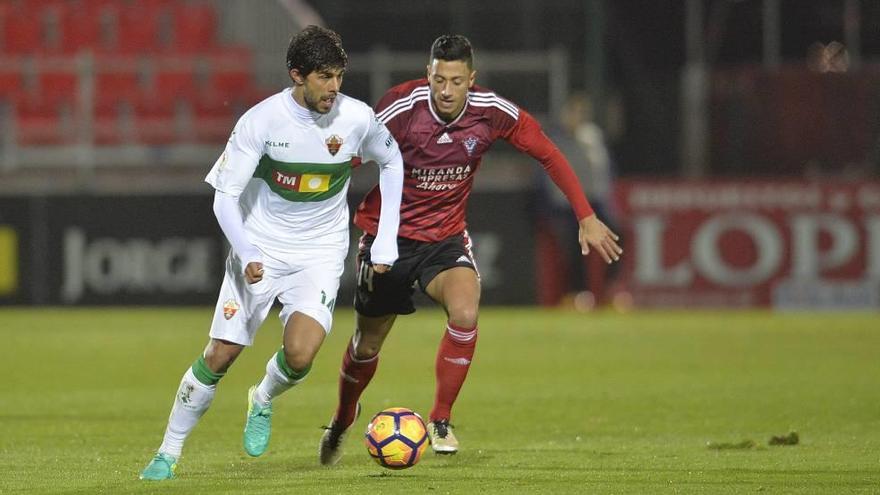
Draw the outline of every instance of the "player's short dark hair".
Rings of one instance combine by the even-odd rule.
[[[347,55],[342,46],[341,36],[332,30],[314,25],[310,25],[292,37],[288,47],[286,60],[288,70],[297,69],[304,78],[316,70],[333,69],[346,69],[348,60]]]
[[[434,41],[431,47],[431,60],[458,61],[462,61],[466,62],[469,68],[473,68],[473,49],[469,40],[464,35],[450,35],[446,34],[439,37]]]

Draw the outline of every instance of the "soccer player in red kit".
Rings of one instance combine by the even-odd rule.
[[[594,248],[608,264],[619,259],[622,250],[617,243],[618,236],[595,216],[569,163],[530,114],[490,90],[476,86],[471,43],[462,35],[443,35],[433,42],[426,78],[407,82],[390,89],[376,106],[376,117],[388,127],[401,149],[405,168],[398,237],[399,258],[391,270],[381,274],[371,270],[369,250],[377,231],[380,203],[379,188],[371,190],[357,209],[354,223],[364,231],[359,246],[356,300],[357,326],[343,357],[339,386],[339,405],[320,442],[320,462],[326,465],[335,464],[342,455],[341,442],[360,411],[358,400],[376,371],[379,351],[397,316],[415,312],[412,299],[414,284],[445,309],[448,317],[435,362],[436,392],[427,427],[434,452],[453,455],[459,448],[450,423],[451,409],[468,372],[477,339],[480,282],[465,221],[465,208],[481,158],[496,139],[504,139],[538,161],[569,200],[579,223],[579,241],[584,255]]]

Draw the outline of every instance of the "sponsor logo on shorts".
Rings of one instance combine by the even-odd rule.
[[[473,264],[472,263],[469,257],[465,255],[461,255],[456,261],[457,263],[460,262],[464,262],[469,264]]]
[[[461,357],[462,358],[454,358],[444,357],[443,359],[446,361],[456,365],[465,366],[469,365],[471,362],[469,359]]]
[[[229,320],[234,317],[237,312],[240,308],[240,305],[233,299],[229,299],[224,303],[223,308],[223,314],[225,319]]]

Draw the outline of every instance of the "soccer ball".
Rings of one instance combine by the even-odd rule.
[[[382,411],[376,414],[368,425],[365,434],[365,444],[369,453],[378,464],[389,469],[405,469],[413,466],[419,461],[428,444],[426,425],[418,414],[407,408],[393,407]]]

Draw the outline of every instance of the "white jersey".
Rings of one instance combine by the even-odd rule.
[[[394,139],[386,128],[376,119],[371,107],[360,101],[339,93],[330,112],[309,123],[296,117],[292,90],[288,88],[255,105],[239,119],[223,153],[204,179],[217,190],[239,199],[243,215],[245,230],[251,242],[264,253],[281,259],[303,247],[348,248],[349,216],[346,197],[349,185],[353,157],[360,156],[365,161],[388,163],[398,152]]]

